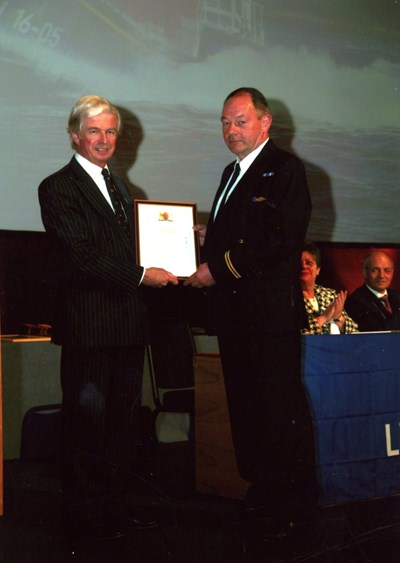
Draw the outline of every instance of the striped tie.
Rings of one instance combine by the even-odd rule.
[[[102,172],[105,182],[114,210],[116,217],[128,236],[129,238],[129,227],[126,215],[122,205],[121,199],[119,194],[115,187],[108,169],[103,168]]]
[[[379,298],[381,302],[382,302],[386,309],[389,313],[392,313],[392,310],[389,302],[388,297],[389,296],[385,295]]]

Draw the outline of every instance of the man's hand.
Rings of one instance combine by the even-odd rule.
[[[188,278],[184,282],[184,286],[190,285],[197,288],[210,287],[216,283],[212,276],[207,263],[202,263],[199,267],[195,273],[194,273]]]
[[[178,285],[178,280],[176,276],[169,272],[161,268],[152,267],[146,268],[144,278],[143,276],[142,284],[147,286],[159,288],[166,286],[168,283],[172,283],[174,285]]]
[[[194,231],[197,232],[198,240],[201,247],[202,245],[203,247],[207,229],[206,225],[200,224],[196,224],[193,228]]]

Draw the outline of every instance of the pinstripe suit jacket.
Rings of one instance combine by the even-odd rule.
[[[131,241],[127,237],[107,202],[92,179],[74,157],[67,165],[42,181],[39,187],[39,198],[43,223],[47,232],[56,244],[60,267],[57,277],[58,293],[53,331],[53,342],[70,346],[89,347],[144,344],[147,340],[147,331],[145,327],[145,313],[139,285],[144,268],[135,264],[133,214],[128,190],[120,179],[113,176],[114,182],[122,196],[131,231]]]
[[[211,288],[210,295],[215,294],[216,308],[223,293],[232,292],[242,295],[243,308],[247,310],[246,319],[241,319],[241,327],[249,324],[258,318],[260,327],[265,331],[287,331],[296,321],[299,332],[304,318],[304,309],[299,280],[300,258],[311,210],[311,203],[303,164],[297,157],[278,148],[270,139],[240,180],[226,203],[213,220],[215,206],[233,169],[233,162],[224,170],[211,212],[202,255],[217,283]],[[237,313],[232,305],[232,319],[225,313],[227,329],[234,326],[233,318]]]

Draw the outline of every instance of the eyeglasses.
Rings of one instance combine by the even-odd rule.
[[[301,263],[307,266],[311,267],[317,264],[313,261],[309,259],[304,259],[306,260],[302,260]]]

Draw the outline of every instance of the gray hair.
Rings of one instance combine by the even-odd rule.
[[[72,138],[72,134],[80,135],[85,119],[90,117],[94,117],[105,111],[111,112],[117,119],[117,134],[119,134],[121,127],[121,117],[117,108],[107,99],[96,95],[88,95],[79,99],[75,104],[70,113],[68,121],[68,126],[67,130],[71,139],[71,145],[73,149],[76,149],[76,145]]]

